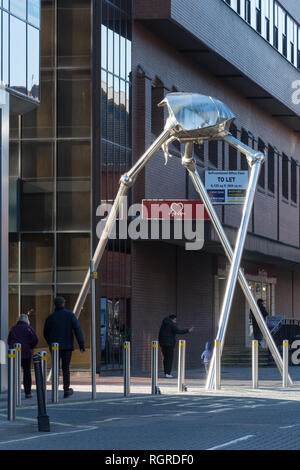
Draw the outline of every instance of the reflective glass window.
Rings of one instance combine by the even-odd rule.
[[[60,0],[57,5],[58,9],[57,22],[57,57],[58,65],[63,66],[85,66],[90,66],[91,37],[91,19],[90,2],[79,0],[68,1],[66,0]]]
[[[46,1],[43,5],[41,12],[41,32],[42,30],[41,39],[41,67],[54,67],[55,37],[55,16],[54,1],[50,2]]]
[[[74,136],[79,137],[90,137],[91,131],[90,120],[91,116],[91,79],[89,71],[74,70],[66,71],[68,70],[58,71],[57,106],[57,129],[58,137],[70,137]]]
[[[26,85],[26,23],[12,16],[10,18],[10,84],[9,82],[10,87],[22,93],[27,94]]]
[[[55,133],[54,124],[54,73],[51,71],[43,71],[41,75],[41,85],[43,97],[42,96],[41,104],[31,111],[22,115],[22,134],[24,138],[43,137],[53,137]]]
[[[21,282],[28,283],[34,282],[45,283],[49,283],[53,282],[54,272],[54,240],[52,234],[22,234],[21,239]]]
[[[27,179],[38,179],[49,178],[54,177],[54,168],[53,143],[49,142],[38,142],[35,141],[31,142],[22,142],[22,178]]]
[[[9,81],[9,58],[8,54],[9,48],[9,16],[7,13],[3,12],[3,53],[2,74],[2,80],[4,85],[8,87]]]
[[[53,312],[54,308],[53,306],[54,290],[53,286],[41,285],[36,284],[34,285],[29,285],[21,286],[21,311],[26,312],[33,307],[34,311],[29,316],[31,326],[34,328],[39,339],[39,343],[38,344],[39,348],[47,348],[48,346],[43,336],[43,332],[45,321],[48,315]]]
[[[39,30],[29,25],[28,26],[28,33],[27,62],[27,80],[28,94],[29,96],[39,100],[40,96],[40,59],[39,36]]]
[[[90,146],[89,142],[58,142],[57,169],[57,230],[90,230]]]
[[[52,179],[45,179],[35,180],[30,179],[22,181],[21,202],[22,200],[21,215],[21,230],[26,231],[51,231],[54,227],[54,183]]]
[[[19,251],[18,234],[14,233],[10,233],[9,236],[9,283],[16,283],[19,281],[18,277],[19,255]]]
[[[14,14],[25,20],[26,20],[26,0],[10,0],[10,11]]]
[[[3,6],[3,8],[7,9],[8,11],[9,5],[9,0],[2,0],[3,4],[2,2]]]
[[[18,320],[19,314],[19,287],[14,285],[10,285],[9,288],[9,328],[10,328],[14,325],[15,325]]]
[[[83,281],[87,271],[87,267],[89,266],[90,254],[90,234],[74,234],[66,233],[57,235],[57,282],[62,283],[79,283]]]
[[[27,18],[29,22],[38,27],[40,26],[40,0],[27,0],[28,16]]]

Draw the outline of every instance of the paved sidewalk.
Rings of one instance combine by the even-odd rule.
[[[221,389],[216,391],[212,390],[209,391],[205,390],[205,374],[203,368],[197,369],[187,370],[185,382],[187,386],[189,394],[206,395],[247,396],[251,397],[274,398],[293,400],[299,400],[300,396],[300,367],[290,367],[289,372],[293,381],[293,385],[283,390],[281,377],[276,367],[263,367],[259,369],[258,389],[253,390],[252,386],[251,367],[222,367]],[[97,378],[97,399],[107,399],[124,397],[124,385],[123,376],[121,371],[116,371],[113,376],[105,374]],[[61,383],[59,387],[59,403],[63,404],[70,401],[91,400],[91,377],[86,372],[82,373],[78,373],[73,373],[71,379],[71,386],[74,390],[74,394],[66,399],[63,398],[63,390]],[[140,374],[131,378],[131,396],[138,395],[147,395],[151,396],[151,379]],[[171,395],[178,394],[176,373],[174,373],[175,377],[171,379],[159,377],[158,381],[158,385],[162,394]],[[22,390],[22,407],[32,406],[36,404],[36,400],[35,385],[33,384],[32,399],[25,399]],[[0,408],[7,408],[7,394],[3,392],[0,396]],[[47,405],[51,404],[51,383],[47,383]],[[61,376],[59,381],[62,382]]]

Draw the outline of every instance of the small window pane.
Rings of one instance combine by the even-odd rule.
[[[28,25],[28,50],[27,48],[28,56],[27,58],[28,62],[28,76],[27,81],[28,91],[28,95],[38,100],[40,99],[40,58],[39,37],[40,35],[39,30]]]
[[[23,19],[26,20],[26,0],[10,0],[10,11],[17,16],[18,16]]]
[[[89,234],[58,234],[57,239],[57,282],[64,283],[81,282],[83,281],[89,266],[90,254],[90,238]]]
[[[21,93],[27,94],[26,85],[26,24],[23,22],[11,16],[10,19],[10,83],[10,87]]]
[[[54,272],[54,242],[53,235],[47,234],[23,234],[21,240],[21,282],[28,283],[34,282],[45,283],[49,283],[53,282]]]
[[[28,0],[28,21],[38,27],[40,27],[40,0]]]
[[[8,54],[9,48],[9,16],[7,13],[3,12],[3,57],[2,72],[2,76],[3,84],[8,87],[9,81],[9,58]]]

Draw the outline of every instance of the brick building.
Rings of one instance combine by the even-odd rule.
[[[300,319],[300,264],[299,161],[300,105],[297,101],[297,82],[300,78],[300,11],[295,0],[212,0],[208,2],[173,0],[92,0],[43,0],[42,7],[41,92],[44,99],[40,108],[14,122],[11,144],[19,163],[14,177],[21,180],[26,204],[17,228],[10,236],[10,323],[17,312],[32,304],[37,311],[32,320],[41,338],[39,347],[45,347],[41,334],[44,320],[51,310],[53,294],[64,294],[71,308],[75,301],[96,244],[97,208],[102,200],[111,200],[116,193],[120,176],[139,158],[163,128],[167,110],[156,106],[169,91],[193,92],[214,96],[228,105],[237,117],[230,131],[248,145],[265,153],[267,157],[261,175],[246,243],[242,267],[256,298],[265,298],[269,314]],[[206,341],[215,338],[228,267],[224,253],[210,222],[205,222],[205,244],[201,251],[186,251],[182,241],[135,240],[116,240],[109,243],[99,269],[100,281],[97,286],[98,365],[104,368],[120,367],[122,363],[122,339],[132,339],[132,370],[150,371],[150,342],[157,337],[162,317],[175,312],[181,327],[195,326],[195,330],[187,339],[187,366],[197,366]],[[179,160],[180,145],[172,145],[173,156],[165,168],[162,150],[153,157],[131,191],[131,200],[138,203],[143,199],[199,199]],[[245,157],[224,143],[207,142],[195,147],[195,158],[202,177],[206,169],[247,170]],[[250,347],[249,308],[239,287],[237,287],[225,346]],[[234,243],[242,206],[216,206],[230,242]],[[80,318],[89,345],[89,297]],[[84,359],[74,353],[74,366],[86,366],[89,362],[88,354]],[[39,201],[38,218],[30,209]],[[41,167],[36,163],[41,155],[48,164]]]

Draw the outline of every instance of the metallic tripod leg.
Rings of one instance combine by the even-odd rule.
[[[128,172],[121,177],[119,189],[106,223],[97,247],[92,259],[96,271],[97,269],[103,254],[110,234],[115,223],[119,208],[121,199],[127,192],[134,182],[139,173],[150,159],[162,146],[170,137],[170,134],[174,124],[169,120],[169,125],[159,136]],[[86,275],[80,292],[73,310],[78,319],[84,303],[90,287],[90,270],[88,270]]]
[[[182,162],[188,171],[195,188],[203,202],[224,249],[226,255],[230,262],[232,262],[233,254],[232,248],[213,206],[202,181],[196,167],[196,165],[192,157],[192,144],[186,144],[186,153],[182,159]],[[272,355],[281,375],[283,374],[283,362],[280,354],[275,344],[271,334],[258,307],[254,297],[248,285],[248,283],[241,269],[238,270],[238,279],[245,296],[261,330]],[[246,154],[254,151],[243,145],[239,150]],[[230,136],[229,143],[233,144],[235,139]],[[289,376],[289,382],[292,386],[292,381]]]

